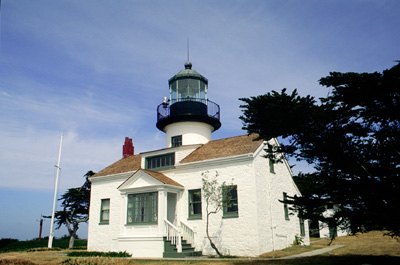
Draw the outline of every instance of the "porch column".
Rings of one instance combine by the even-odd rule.
[[[166,231],[166,229],[164,219],[168,218],[167,217],[167,192],[164,190],[159,189],[158,192],[158,224],[159,234],[165,235]]]

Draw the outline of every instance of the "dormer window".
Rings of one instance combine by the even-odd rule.
[[[148,157],[147,156],[145,165],[146,169],[159,170],[164,170],[169,169],[174,167],[175,161],[175,153],[170,153],[168,154],[161,155],[150,157]]]
[[[182,145],[182,135],[178,135],[180,136],[175,136],[171,137],[171,147],[177,147]]]

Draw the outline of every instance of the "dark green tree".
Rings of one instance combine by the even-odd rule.
[[[81,187],[68,189],[61,197],[63,210],[61,211],[57,211],[55,214],[56,221],[55,222],[57,226],[56,229],[59,229],[62,225],[66,225],[70,236],[69,247],[71,249],[74,245],[74,241],[76,237],[79,228],[79,224],[83,222],[87,222],[89,218],[89,212],[90,194],[91,184],[89,178],[96,173],[89,171],[84,175],[85,181]]]
[[[344,228],[350,228],[353,233],[366,230],[378,229],[387,230],[390,236],[400,237],[400,223],[398,219],[400,213],[400,67],[399,63],[393,67],[380,73],[345,73],[333,72],[328,76],[320,79],[320,84],[332,90],[327,97],[320,98],[318,103],[312,96],[301,97],[295,89],[292,93],[287,93],[285,88],[280,92],[273,91],[265,95],[239,99],[245,103],[241,106],[243,114],[240,118],[247,133],[258,133],[261,139],[281,138],[281,145],[267,148],[266,156],[277,163],[285,156],[293,157],[299,161],[307,161],[313,168],[312,172],[298,174],[294,178],[302,193],[302,197],[295,197],[288,200],[303,218],[318,219],[332,226],[338,225]],[[334,215],[327,218],[322,214],[330,204],[336,205]]]

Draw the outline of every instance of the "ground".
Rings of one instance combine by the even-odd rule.
[[[345,246],[318,256],[304,258],[286,259],[278,259],[276,258],[289,256],[319,248],[324,248],[328,246],[328,240],[324,239],[314,239],[310,246],[295,246],[282,250],[263,254],[260,258],[256,259],[233,258],[227,259],[212,258],[187,260],[185,259],[179,260],[149,259],[145,260],[112,258],[69,258],[65,255],[70,251],[65,250],[61,251],[50,251],[26,252],[28,251],[0,253],[0,265],[5,264],[27,265],[28,264],[52,265],[59,264],[74,264],[78,265],[85,264],[118,264],[122,265],[129,264],[199,264],[228,265],[247,264],[251,265],[266,264],[276,265],[299,264],[320,264],[325,265],[338,264],[342,265],[353,264],[400,264],[400,242],[387,236],[383,236],[383,232],[376,231],[354,236],[338,237],[331,245],[343,245]]]

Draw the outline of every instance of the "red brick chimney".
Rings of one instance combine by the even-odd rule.
[[[125,137],[125,142],[123,146],[123,158],[126,158],[130,156],[134,155],[134,147],[132,141],[132,139],[128,137]]]

